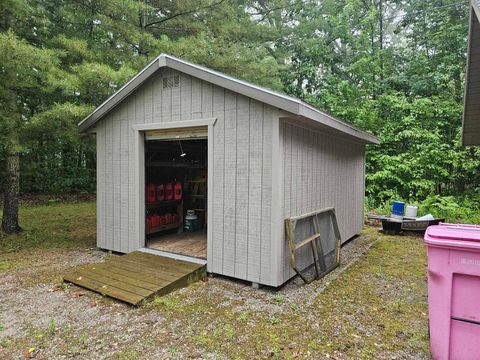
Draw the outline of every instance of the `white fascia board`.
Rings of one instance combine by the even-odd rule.
[[[300,101],[296,99],[243,81],[204,67],[186,62],[180,59],[165,55],[166,62],[166,66],[173,69],[205,81],[259,101],[278,108],[294,113],[298,113]]]
[[[322,124],[331,128],[359,139],[366,143],[375,144],[380,144],[380,140],[375,136],[363,131],[358,129],[353,126],[331,116],[307,104],[303,103],[300,108],[300,112],[299,115],[316,121]]]

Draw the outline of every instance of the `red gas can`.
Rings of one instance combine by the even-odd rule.
[[[172,183],[167,183],[165,186],[165,200],[167,200],[168,201],[173,199],[173,187]]]
[[[181,200],[182,198],[182,185],[181,183],[177,181],[174,186],[174,199],[177,200]]]
[[[153,216],[152,214],[152,227],[154,227],[154,228],[159,226],[160,224],[160,216],[158,214],[154,214]]]
[[[154,203],[156,200],[156,195],[155,186],[153,183],[149,183],[147,186],[146,191],[146,197],[147,203]]]
[[[159,224],[160,226],[165,225],[166,225],[166,220],[165,215],[160,215],[159,218]]]
[[[159,201],[160,202],[165,200],[165,197],[164,186],[165,185],[161,184],[157,186],[156,191],[157,201]]]

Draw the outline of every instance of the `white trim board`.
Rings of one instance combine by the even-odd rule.
[[[139,248],[138,251],[159,256],[162,256],[174,259],[198,264],[204,265],[208,264],[206,260],[197,258],[169,252],[167,252],[159,250],[147,248]]]
[[[135,134],[136,178],[136,188],[138,195],[138,200],[136,203],[136,229],[139,249],[146,249],[145,220],[145,163],[145,140],[144,136],[146,130],[156,130],[193,127],[200,126],[208,126],[207,149],[208,166],[207,173],[207,192],[210,192],[213,187],[214,152],[214,143],[213,128],[217,118],[207,118],[188,121],[179,121],[171,122],[134,125]],[[206,265],[211,255],[211,245],[213,233],[213,220],[211,216],[207,216],[207,260]],[[213,201],[212,196],[207,196],[207,214],[213,214]]]
[[[166,129],[170,129],[183,128],[205,126],[213,126],[216,122],[217,118],[208,118],[204,119],[197,119],[171,122],[153,123],[137,124],[132,126],[133,129],[137,131],[159,130]]]

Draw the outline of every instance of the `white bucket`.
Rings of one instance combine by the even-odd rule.
[[[397,220],[401,221],[403,220],[403,216],[401,215],[394,214],[392,213],[390,217],[393,220]]]
[[[410,218],[416,218],[417,216],[418,207],[409,205],[406,207],[405,216],[405,217]]]

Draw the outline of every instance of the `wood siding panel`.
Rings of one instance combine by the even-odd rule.
[[[237,95],[237,115],[236,142],[237,146],[236,157],[236,195],[235,204],[236,208],[235,249],[235,277],[244,279],[247,275],[248,227],[249,171],[249,103],[249,99],[241,95]]]
[[[153,114],[152,119],[154,123],[163,121],[162,120],[163,103],[162,96],[162,85],[161,76],[159,75],[152,79],[152,94],[153,110]]]
[[[336,209],[337,218],[343,242],[361,231],[363,224],[364,194],[364,146],[322,133],[296,126],[289,122],[282,122],[283,176],[283,214],[285,218],[332,206]],[[288,261],[288,251],[285,237],[281,244],[281,262],[278,270],[279,282],[284,282],[294,275]],[[306,250],[297,252],[297,263],[306,268],[313,261],[310,250]],[[327,218],[320,220],[324,225],[324,237],[333,236],[333,230]],[[298,225],[298,236],[303,236],[312,231],[308,223]]]
[[[223,88],[214,87],[214,109],[213,116],[218,119],[214,127],[214,145],[213,174],[208,174],[213,177],[213,186],[214,190],[209,189],[209,196],[213,196],[213,208],[210,215],[213,220],[213,227],[211,243],[212,254],[208,254],[208,271],[221,274],[223,273],[224,234],[224,208],[225,186],[225,178],[224,174],[225,164],[225,150],[226,145],[225,140],[225,96]]]
[[[114,118],[112,122],[112,161],[113,170],[111,175],[113,178],[113,202],[112,206],[113,228],[113,232],[112,241],[117,251],[122,251],[122,244],[120,236],[121,230],[121,215],[120,210],[122,206],[120,197],[121,189],[120,179],[121,177],[120,153],[121,139],[121,125],[122,113],[126,107],[120,106],[118,111],[114,113]]]
[[[192,109],[191,105],[192,97],[192,77],[184,74],[180,74],[180,83],[181,101],[180,105],[181,107],[180,111],[181,115],[181,119],[187,119],[191,118],[192,114]]]
[[[120,188],[119,192],[120,202],[120,208],[117,210],[120,215],[120,234],[118,235],[120,238],[121,244],[120,248],[122,252],[128,252],[129,244],[128,246],[129,238],[129,200],[128,196],[129,190],[129,181],[128,177],[129,171],[129,162],[128,164],[129,157],[128,148],[129,138],[128,134],[129,122],[129,118],[134,118],[135,114],[134,97],[129,97],[121,110],[119,148],[118,156],[119,166],[119,182]]]
[[[261,241],[262,231],[261,220],[262,208],[262,182],[263,152],[263,104],[251,99],[249,113],[249,140],[248,147],[249,151],[248,170],[248,228],[247,251],[247,278],[251,279],[256,278],[260,283],[261,247]]]
[[[213,220],[212,237],[208,257],[208,271],[268,285],[276,285],[273,257],[271,208],[272,200],[272,132],[274,120],[278,118],[278,110],[195,78],[180,73],[180,87],[163,89],[162,77],[177,74],[167,69],[147,82],[121,104],[97,126],[98,193],[98,246],[105,249],[128,253],[145,245],[142,236],[139,241],[136,232],[136,205],[140,195],[136,183],[135,132],[132,125],[170,121],[183,121],[214,117],[217,119],[213,130],[213,158],[213,170],[211,174],[214,189],[209,189],[209,196],[213,197],[211,213]]]
[[[136,108],[143,109],[142,112],[143,119],[137,119],[136,122],[151,123],[153,122],[153,109],[154,105],[153,94],[153,84],[151,81],[146,83],[144,87],[140,88],[140,92],[136,95],[136,99],[138,99],[138,103],[136,100]]]
[[[202,116],[202,81],[196,78],[192,77],[191,80],[191,114],[192,118],[201,118]]]
[[[226,91],[225,98],[225,143],[224,176],[224,186],[225,190],[224,197],[224,225],[223,256],[223,270],[222,274],[229,276],[235,276],[235,261],[236,245],[235,241],[236,229],[236,193],[237,189],[236,180],[236,166],[237,161],[236,136],[237,123],[236,114],[237,116],[236,107],[237,99],[235,94]]]
[[[113,178],[112,174],[113,170],[113,157],[112,159],[113,147],[112,141],[113,135],[113,124],[116,119],[111,113],[102,124],[105,126],[105,156],[105,205],[104,209],[105,227],[105,248],[109,250],[114,250],[113,237],[113,205],[114,201],[113,192]]]
[[[156,99],[160,99],[161,107],[161,122],[168,122],[172,121],[172,98],[173,88],[163,88],[163,81],[158,81],[158,87],[161,88],[161,94],[159,98]],[[166,69],[164,73],[164,77],[168,77],[172,75],[171,72]]]
[[[268,105],[264,105],[263,110],[263,117],[262,140],[263,144],[262,155],[262,163],[261,186],[262,190],[261,197],[261,213],[257,215],[261,218],[261,234],[260,257],[261,261],[260,268],[260,283],[269,285],[278,286],[273,276],[275,272],[274,259],[276,255],[274,251],[275,249],[274,242],[279,241],[273,237],[272,230],[272,187],[273,183],[272,166],[272,157],[273,141],[272,132],[278,118],[278,112]],[[251,212],[250,216],[255,216]]]
[[[106,248],[105,229],[105,213],[103,209],[105,208],[105,178],[106,174],[105,167],[105,156],[98,156],[96,164],[96,172],[97,190],[96,205],[97,227],[96,231],[97,235],[97,246],[101,248]],[[105,145],[105,127],[101,126],[97,131],[96,138],[96,142],[97,150],[98,154],[106,154]]]
[[[202,98],[201,105],[202,113],[202,117],[208,118],[212,117],[213,111],[213,85],[209,83],[203,82],[202,83]]]

